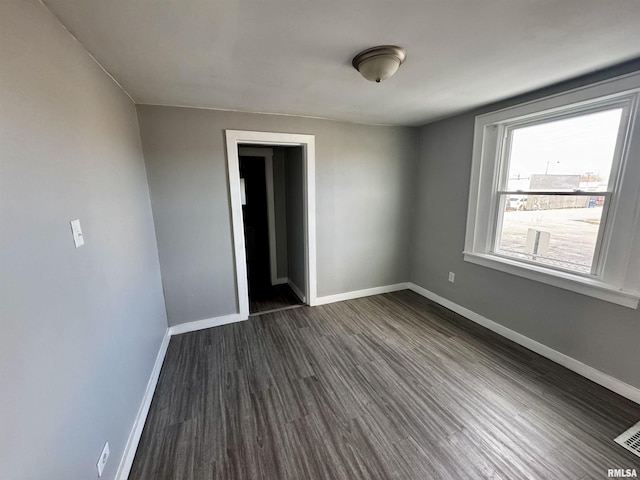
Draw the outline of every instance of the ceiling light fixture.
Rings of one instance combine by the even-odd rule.
[[[400,47],[392,45],[384,45],[367,49],[359,53],[353,58],[352,65],[367,80],[378,83],[391,77],[397,71],[399,67],[406,59],[406,53],[404,49]]]

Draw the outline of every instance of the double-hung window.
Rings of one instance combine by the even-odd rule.
[[[640,235],[638,228],[640,181],[640,120],[638,113],[640,97],[640,75],[631,75],[476,117],[472,172],[464,260],[635,308],[638,304],[640,277],[628,269],[640,267]]]

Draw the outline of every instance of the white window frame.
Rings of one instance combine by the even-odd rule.
[[[466,261],[597,298],[636,309],[640,298],[640,287],[637,276],[628,271],[630,265],[637,264],[640,256],[638,221],[640,214],[640,81],[640,73],[635,73],[482,115],[476,117],[465,247],[463,254]],[[509,130],[519,126],[546,122],[585,114],[590,111],[613,108],[622,105],[621,132],[609,182],[603,214],[604,227],[600,230],[592,271],[588,274],[574,272],[495,253],[500,216],[502,180],[506,166],[503,157],[504,140]],[[603,195],[591,191],[590,195]]]

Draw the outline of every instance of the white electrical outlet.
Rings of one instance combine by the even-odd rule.
[[[104,469],[105,467],[110,454],[109,446],[108,442],[106,442],[103,449],[99,459],[97,463],[98,477],[101,477]]]
[[[449,272],[448,279],[449,282],[454,283],[455,279],[455,273],[453,272]]]

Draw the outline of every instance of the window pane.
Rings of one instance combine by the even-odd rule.
[[[591,273],[605,197],[600,196],[530,195],[504,195],[504,210],[501,214],[501,229],[497,233],[497,253],[554,267],[566,269],[581,273]]]
[[[610,110],[602,111],[511,130],[511,143],[506,190],[565,190],[605,191],[608,184],[622,112],[621,107]]]

